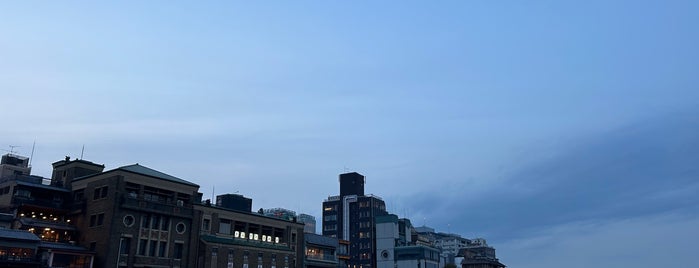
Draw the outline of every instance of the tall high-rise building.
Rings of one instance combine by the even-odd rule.
[[[316,232],[316,220],[314,216],[302,213],[298,215],[298,221],[304,223],[304,232],[306,233],[310,233],[315,234]]]
[[[347,263],[350,268],[367,268],[376,267],[376,256],[374,256],[374,250],[376,247],[376,216],[382,216],[387,214],[384,201],[380,198],[376,196],[364,194],[365,177],[359,173],[353,172],[339,175],[340,191],[340,196],[330,196],[323,203],[322,235],[334,237],[340,239],[350,241],[349,254],[350,258]]]

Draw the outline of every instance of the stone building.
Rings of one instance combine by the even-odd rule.
[[[192,252],[193,203],[201,202],[201,195],[197,192],[199,188],[197,184],[136,164],[95,174],[74,178],[71,182],[76,217],[76,223],[80,232],[79,245],[85,245],[91,250],[96,252],[95,267],[192,267],[194,261],[187,252]]]
[[[304,225],[298,222],[272,217],[265,216],[259,213],[254,213],[205,203],[194,206],[195,212],[196,232],[199,238],[196,249],[190,252],[190,258],[197,258],[196,265],[191,267],[206,268],[226,267],[251,268],[303,268],[304,244]]]

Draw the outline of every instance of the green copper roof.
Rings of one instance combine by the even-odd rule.
[[[134,165],[123,166],[118,168],[119,170],[123,170],[139,174],[157,178],[169,181],[183,184],[192,186],[199,187],[199,185],[193,183],[173,176],[160,172],[156,170],[145,167],[138,164],[132,164]]]
[[[79,177],[72,180],[77,181],[96,176],[103,174],[120,170],[142,175],[152,177],[163,180],[186,185],[190,186],[199,187],[199,185],[193,183],[170,175],[161,172],[138,164],[132,164],[134,165],[123,166],[115,169],[100,173]]]

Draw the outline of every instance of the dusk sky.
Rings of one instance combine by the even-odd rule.
[[[587,1],[307,1],[203,2],[143,1],[110,3],[49,1],[21,1],[0,3],[0,105],[3,111],[0,149],[14,148],[21,155],[30,156],[34,140],[33,175],[51,176],[51,163],[69,156],[76,158],[84,145],[84,159],[105,165],[107,169],[137,163],[201,185],[205,199],[214,194],[239,193],[253,199],[253,209],[283,207],[320,217],[322,200],[339,193],[338,174],[352,170],[367,176],[366,192],[383,197],[389,211],[444,232],[458,233],[468,238],[484,237],[496,248],[499,259],[509,267],[699,267],[699,227],[699,1]]]

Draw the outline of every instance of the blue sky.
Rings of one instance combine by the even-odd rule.
[[[280,2],[250,3],[221,2],[189,3],[149,1],[113,4],[88,2],[25,2],[0,4],[0,93],[5,114],[0,139],[7,145],[20,145],[19,152],[28,156],[35,139],[34,174],[50,176],[50,163],[69,155],[77,158],[85,144],[85,158],[112,168],[136,162],[200,184],[205,196],[236,191],[253,198],[253,208],[285,207],[319,216],[322,199],[338,193],[337,175],[347,169],[367,175],[367,191],[383,197],[392,211],[422,224],[472,237],[485,237],[497,248],[500,259],[510,267],[606,266],[643,267],[699,265],[699,257],[688,251],[699,238],[698,179],[699,141],[699,76],[695,75],[699,60],[699,4],[690,1],[488,1]]]

